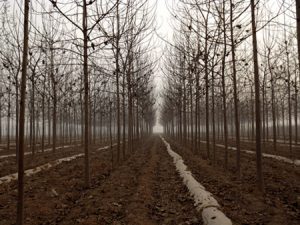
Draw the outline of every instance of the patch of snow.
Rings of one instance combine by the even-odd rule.
[[[68,162],[80,157],[84,156],[85,155],[81,153],[81,154],[74,155],[69,157],[58,159],[52,162],[44,164],[38,167],[24,171],[24,175],[26,176],[30,176],[40,172],[44,170],[46,170],[52,167],[54,167],[64,162]],[[0,178],[0,185],[6,183],[8,183],[14,180],[17,180],[18,176],[18,173],[12,173],[14,174],[7,175],[3,177]]]
[[[184,184],[186,185],[191,195],[193,196],[196,208],[200,212],[202,212],[202,218],[205,225],[232,225],[231,220],[223,213],[219,209],[220,206],[217,201],[210,192],[206,191],[204,186],[201,185],[193,176],[191,172],[187,170],[187,166],[185,165],[183,160],[181,156],[172,150],[169,143],[162,137],[161,138],[166,146],[167,150],[169,154],[172,158],[178,172],[183,179]]]

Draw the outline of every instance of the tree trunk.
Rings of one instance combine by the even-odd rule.
[[[226,91],[225,72],[226,61],[227,47],[227,41],[226,30],[224,30],[223,37],[224,44],[223,51],[224,51],[222,59],[222,66],[221,70],[222,82],[222,92],[223,112],[223,119],[224,139],[224,143],[225,147],[224,156],[225,170],[229,169],[228,168],[228,134],[227,115],[227,110],[226,95]],[[223,25],[224,29],[226,27],[225,14],[225,0],[223,2]]]
[[[292,150],[292,111],[291,94],[291,76],[289,68],[289,57],[287,53],[287,66],[288,84],[288,91],[288,119],[289,141],[289,146],[290,156],[293,157]]]
[[[25,111],[26,89],[26,81],[27,71],[28,51],[28,47],[29,25],[29,0],[24,0],[24,26],[23,49],[22,71],[21,82],[20,110],[19,125],[19,143],[18,150],[19,148],[18,169],[18,193],[17,216],[17,225],[23,225],[23,219],[24,205],[23,207],[24,199],[24,147],[25,115]]]
[[[16,104],[15,102],[16,106],[16,114],[15,123],[16,121],[15,127],[16,131],[15,132],[16,138],[15,136],[16,142],[16,160],[18,160],[18,150],[19,134],[19,90],[18,79],[16,79],[15,82],[16,82],[15,86],[16,96]],[[1,121],[1,116],[0,119]],[[1,123],[0,126],[1,128]]]
[[[208,70],[208,55],[207,44],[208,46],[207,39],[207,35],[208,37],[207,30],[209,28],[206,28],[205,49],[205,53],[204,57],[205,57],[204,63],[205,63],[204,67],[205,73],[205,106],[206,112],[205,110],[206,116],[205,115],[206,123],[206,142],[207,158],[210,159],[210,138],[209,131],[210,133],[209,124],[209,87]]]
[[[42,101],[42,137],[41,144],[42,152],[44,152],[45,144],[45,102],[46,86],[46,78],[44,78],[43,86]]]
[[[57,88],[57,84],[54,73],[54,50],[53,43],[51,43],[50,50],[50,75],[52,84],[53,96],[53,102],[52,127],[52,151],[55,152],[57,143],[57,133],[56,135],[57,127]]]
[[[2,104],[0,104],[0,143],[2,143]],[[3,93],[2,92],[2,88],[0,88],[0,102],[2,102]]]
[[[117,162],[121,161],[120,160],[120,143],[121,133],[120,114],[120,104],[119,77],[119,70],[120,72],[119,63],[119,46],[120,32],[120,28],[119,8],[119,0],[117,0],[116,10],[117,10],[116,14],[117,20],[117,25],[116,44],[116,72],[115,70],[116,78],[116,84],[117,94],[116,92],[117,98]]]
[[[237,76],[236,65],[235,46],[234,36],[233,31],[234,27],[233,26],[233,5],[232,0],[230,0],[230,6],[231,4],[230,11],[230,31],[231,47],[232,47],[231,51],[233,76],[233,80],[234,98],[234,110],[235,126],[236,146],[237,152],[236,159],[237,173],[239,177],[241,176],[240,155],[240,130],[239,111],[239,103],[237,89],[237,81],[236,74]]]
[[[7,117],[7,149],[9,152],[10,148],[10,130],[11,114],[11,84],[9,80],[8,95],[8,102]]]
[[[296,27],[297,31],[297,38],[298,46],[297,44],[298,50],[298,66],[299,72],[300,70],[300,1],[298,0],[296,0],[296,21],[297,29]],[[300,72],[299,73],[299,78],[300,76]]]
[[[298,97],[297,76],[295,76],[295,87],[294,85],[295,91],[294,97],[295,96],[294,102],[295,101],[294,109],[294,113],[295,129],[295,143],[297,146],[298,140],[298,118],[297,120],[298,116]]]
[[[90,182],[89,161],[89,87],[88,66],[88,40],[87,31],[88,33],[87,26],[87,5],[86,0],[83,0],[83,26],[82,24],[83,30],[83,40],[84,44],[83,49],[84,52],[83,57],[84,62],[83,63],[84,88],[84,139],[85,167],[85,184],[86,188],[90,188]]]
[[[251,0],[251,15],[252,21],[253,49],[253,55],[254,71],[255,93],[255,104],[256,126],[256,152],[257,180],[259,189],[263,192],[264,190],[264,185],[262,169],[262,159],[261,138],[261,125],[260,104],[260,90],[259,69],[258,59],[257,44],[256,27],[255,10],[255,0]]]
[[[272,67],[271,66],[270,57],[271,51],[272,50],[268,49],[268,64],[269,70],[271,77],[271,100],[272,118],[272,122],[273,140],[273,151],[276,152],[277,150],[277,134],[276,116],[275,92],[275,79]]]
[[[126,115],[125,98],[126,98],[125,91],[125,81],[126,77],[125,76],[125,72],[123,76],[122,93],[123,91],[122,96],[122,106],[123,110],[122,108],[123,121],[122,126],[123,124],[122,130],[123,128],[122,136],[123,134],[122,143],[123,141],[122,146],[123,160],[125,160],[126,151],[125,146],[126,148]]]
[[[35,112],[35,80],[34,82],[35,76],[35,71],[32,71],[32,76],[31,74],[32,81],[31,79],[32,84],[31,86],[32,88],[31,93],[32,91],[31,106],[31,113],[32,121],[31,119],[32,133],[32,141],[31,145],[32,155],[35,155],[35,139],[36,137],[35,124],[36,117]]]
[[[213,164],[215,167],[216,159],[216,142],[215,125],[215,101],[214,84],[215,80],[214,73],[213,69],[211,73],[212,75],[212,88],[211,86],[212,92],[212,113],[211,111],[212,115],[212,144],[213,146],[212,145],[213,151]]]
[[[186,83],[185,74],[182,83],[183,81],[183,143],[186,144],[187,142],[187,109],[186,104],[187,106],[186,99],[187,99],[186,96]],[[182,66],[184,67],[184,65]],[[184,68],[183,69],[184,72]]]
[[[109,108],[110,106],[109,113],[109,139],[111,154],[111,160],[112,170],[114,167],[114,159],[113,146],[112,139],[113,141],[112,134],[112,102],[109,102]]]
[[[298,61],[299,79],[300,82],[300,1],[298,0],[296,0],[296,16],[297,34],[297,38],[298,46],[297,44],[298,50]],[[298,107],[297,109],[298,101],[298,95],[297,84],[296,86],[296,94],[295,92],[296,97],[295,110],[296,110],[295,115],[295,119],[296,125],[295,123],[296,129],[296,138],[295,140],[297,145],[298,139],[297,141],[298,135],[298,124],[297,117]]]

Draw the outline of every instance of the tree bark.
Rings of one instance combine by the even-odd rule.
[[[24,200],[24,146],[25,116],[25,112],[26,90],[26,81],[27,71],[28,51],[28,47],[29,25],[29,0],[24,0],[24,25],[23,48],[23,53],[21,83],[20,109],[19,126],[19,143],[18,150],[19,148],[18,169],[18,193],[17,216],[17,225],[23,225],[24,209],[24,204],[23,206]]]
[[[259,190],[263,192],[264,190],[264,185],[262,167],[262,159],[261,138],[261,129],[260,98],[260,90],[259,69],[258,59],[257,44],[256,27],[255,10],[255,0],[251,0],[251,6],[252,30],[253,40],[252,38],[253,44],[253,55],[254,71],[255,93],[255,104],[256,126],[256,155],[257,177],[257,182]]]
[[[10,148],[10,128],[11,124],[10,126],[11,118],[11,84],[9,80],[8,95],[8,101],[7,116],[7,149],[9,152]]]
[[[116,76],[117,100],[117,160],[119,163],[120,159],[120,145],[121,133],[120,114],[120,99],[119,80],[119,70],[120,72],[119,63],[119,46],[120,32],[120,28],[119,8],[119,0],[117,0],[116,10],[117,10],[116,14],[117,20],[117,25],[116,44],[116,70],[115,72]]]
[[[298,46],[297,44],[298,50],[298,63],[299,65],[298,66],[300,71],[300,1],[298,0],[296,0],[296,24],[297,34],[297,38]],[[299,72],[299,76],[300,78],[300,74]]]
[[[53,41],[50,46],[50,75],[52,84],[53,96],[53,102],[52,127],[52,151],[55,152],[57,143],[57,133],[56,135],[57,127],[57,88],[57,84],[54,73],[54,52]]]
[[[232,0],[230,0],[230,29],[231,45],[232,49],[231,50],[233,77],[234,100],[234,113],[235,123],[234,121],[235,126],[236,146],[237,152],[236,159],[237,173],[239,177],[241,176],[240,155],[240,130],[239,111],[239,102],[237,90],[237,76],[236,65],[235,46],[235,42],[233,32],[234,27],[233,26],[233,19],[234,21],[233,14],[233,5]]]
[[[16,84],[15,84],[16,100],[16,111],[15,109],[16,113],[16,119],[15,117],[16,122],[15,126],[16,132],[15,130],[16,138],[16,158],[18,158],[18,150],[19,134],[19,90],[18,79],[15,79]],[[1,121],[1,116],[0,119]],[[1,123],[0,126],[1,128]]]
[[[0,143],[2,143],[2,104],[0,104]],[[3,93],[2,92],[2,88],[0,88],[0,102],[2,102]]]
[[[227,116],[227,112],[226,93],[225,72],[225,68],[227,49],[227,39],[226,32],[225,9],[225,0],[223,2],[223,26],[224,30],[223,37],[224,45],[222,61],[221,75],[222,77],[222,93],[223,113],[223,119],[224,139],[224,145],[225,147],[224,156],[225,170],[229,169],[228,168],[228,133]]]
[[[84,52],[83,57],[84,62],[83,63],[84,88],[84,138],[85,166],[85,184],[86,188],[90,188],[90,182],[89,161],[89,110],[89,87],[88,66],[88,50],[87,21],[87,5],[86,0],[83,0],[83,19],[82,17],[83,23],[83,43],[84,41],[83,52]]]

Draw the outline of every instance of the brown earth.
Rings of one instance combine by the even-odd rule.
[[[38,153],[33,156],[32,155],[28,155],[24,156],[25,164],[25,169],[30,169],[58,159],[68,157],[77,154],[79,154],[80,150],[80,147],[76,146],[67,148],[63,149],[60,149],[53,153],[53,152]],[[16,157],[10,157],[6,158],[0,159],[0,177],[14,173],[17,171]]]
[[[229,165],[227,173],[224,169],[224,148],[216,148],[216,161],[214,166],[212,161],[204,160],[207,156],[205,143],[200,145],[200,151],[193,152],[188,148],[183,148],[180,144],[169,140],[174,151],[177,151],[183,158],[186,164],[192,172],[197,180],[201,182],[208,190],[214,194],[221,205],[223,206],[224,212],[229,217],[237,224],[286,225],[296,225],[300,224],[300,168],[274,159],[263,158],[263,168],[265,188],[265,193],[261,194],[257,189],[256,182],[256,167],[255,154],[251,154],[241,153],[241,179],[237,178],[235,165],[236,159],[236,151],[229,151]],[[213,155],[211,147],[211,157]]]
[[[289,145],[286,143],[277,143],[277,149],[278,150],[274,151],[272,142],[269,142],[265,141],[267,142],[262,142],[262,149],[263,153],[265,153],[282,156],[287,157],[293,159],[300,159],[300,145],[295,145],[293,142],[292,147],[292,151],[290,151]],[[250,142],[241,140],[241,149],[255,151],[256,147],[255,146],[255,142]],[[229,145],[234,147],[237,145],[236,144],[235,140],[230,139],[228,143]],[[219,141],[218,144],[225,144],[221,141]]]
[[[117,225],[150,225],[154,224],[165,225],[183,225],[202,224],[200,212],[196,212],[193,201],[177,172],[171,158],[159,137],[152,137],[135,144],[135,152],[127,154],[127,158],[117,165],[116,161],[112,169],[112,158],[116,159],[116,147],[112,150],[95,151],[96,146],[91,147],[91,185],[89,189],[84,188],[83,179],[84,170],[83,165],[83,158],[63,163],[55,167],[26,178],[25,195],[25,225],[73,224],[92,225],[112,224]],[[208,160],[204,160],[206,154],[205,145],[201,145],[199,151],[194,153],[188,148],[189,144],[184,147],[178,143],[168,140],[173,150],[180,154],[196,179],[211,192],[221,205],[221,210],[236,224],[247,225],[300,225],[300,173],[299,168],[273,159],[264,159],[265,194],[261,194],[256,187],[255,155],[242,153],[242,175],[239,180],[235,173],[235,151],[229,151],[229,167],[227,173],[223,168],[224,148],[216,148],[216,160],[215,164]],[[0,225],[6,225],[15,224],[17,188],[15,181],[8,184],[0,185]],[[65,152],[37,154],[30,165],[31,155],[26,158],[26,163],[33,167],[58,158],[80,152],[82,149],[78,148]]]
[[[135,145],[137,150],[124,161],[112,169],[111,162],[112,155],[110,151],[92,152],[91,157],[91,185],[90,189],[85,189],[83,183],[83,158],[61,164],[48,170],[26,178],[25,195],[25,224],[31,225],[40,224],[110,224],[118,224],[143,225],[160,224],[165,225],[170,224],[201,224],[200,215],[195,209],[193,202],[176,171],[171,158],[166,151],[165,146],[158,137],[154,137]],[[16,206],[16,181],[0,186],[0,225],[15,224]]]
[[[14,142],[10,145],[10,149],[8,151],[7,147],[7,143],[4,143],[3,140],[1,145],[0,143],[0,156],[5,155],[14,154],[16,153],[16,149],[15,142]],[[80,144],[80,140],[75,140],[71,142],[63,142],[57,141],[57,147],[64,146],[73,146],[78,145]],[[35,151],[37,154],[42,152],[42,149],[41,144],[37,143],[35,147]],[[30,146],[26,144],[25,145],[25,152],[31,152]],[[52,148],[52,144],[48,145],[50,144],[45,143],[44,148],[45,149],[47,149]],[[58,151],[60,150],[59,148]]]

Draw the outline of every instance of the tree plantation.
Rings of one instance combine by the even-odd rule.
[[[0,225],[75,225],[156,225],[300,225],[300,104],[298,104],[300,83],[300,0],[129,0],[0,0],[0,216]]]

